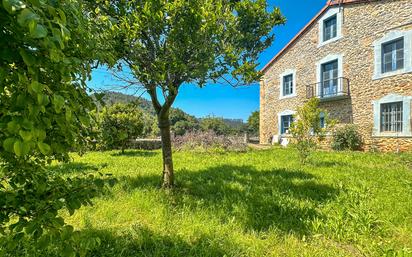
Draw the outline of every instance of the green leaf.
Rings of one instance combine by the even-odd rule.
[[[62,252],[62,256],[65,257],[74,257],[75,255],[75,253],[72,247],[73,246],[71,246],[67,244],[66,244],[63,249]]]
[[[38,104],[41,105],[45,106],[49,104],[47,103],[51,102],[49,101],[49,97],[47,95],[43,94],[38,94],[37,96]]]
[[[48,33],[47,28],[40,24],[37,24],[34,30],[30,33],[33,38],[42,38],[46,37]]]
[[[59,9],[56,11],[58,11],[60,18],[61,21],[63,25],[66,25],[67,21],[66,16],[63,10]]]
[[[8,13],[12,14],[16,11],[21,9],[25,7],[25,5],[22,1],[16,0],[3,0],[2,3],[4,8]]]
[[[27,51],[23,49],[20,49],[19,52],[21,56],[22,57],[24,62],[27,66],[31,66],[35,65],[36,61],[33,55]]]
[[[35,132],[35,134],[38,140],[41,141],[45,140],[46,136],[46,132],[44,130],[40,129],[36,129]]]
[[[38,142],[37,144],[42,154],[46,155],[50,153],[51,149],[51,147],[47,144],[42,142]]]
[[[20,128],[20,125],[16,122],[18,121],[13,120],[7,123],[7,128],[8,132],[9,132],[13,134],[17,134]]]
[[[19,133],[19,134],[22,138],[23,140],[27,142],[27,141],[31,141],[33,137],[33,134],[29,131],[20,130]]]
[[[33,81],[30,86],[31,86],[31,88],[34,92],[38,94],[42,93],[44,89],[44,85],[43,85],[37,81]]]
[[[29,9],[27,8],[23,10],[22,10],[18,16],[17,17],[17,21],[20,26],[25,26],[32,21],[36,21],[36,23],[39,19],[39,17]]]
[[[59,95],[55,94],[53,100],[54,107],[56,112],[59,113],[60,113],[64,105],[65,101],[63,97]]]
[[[38,246],[40,249],[44,249],[49,245],[50,241],[50,236],[48,235],[43,235],[38,241]]]
[[[90,121],[88,117],[84,116],[79,116],[79,119],[82,124],[86,126],[89,126],[90,125]]]
[[[16,140],[13,146],[14,153],[18,156],[20,157],[24,156],[28,154],[30,150],[30,148],[29,144],[24,142],[20,140]]]
[[[14,144],[16,140],[15,138],[7,138],[7,139],[3,141],[3,147],[6,151],[11,152],[13,152],[14,151],[13,146],[14,148]]]
[[[71,109],[66,107],[65,110],[66,110],[65,115],[65,117],[67,121],[71,121],[72,119],[72,113]]]

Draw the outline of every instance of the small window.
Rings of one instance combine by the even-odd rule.
[[[283,96],[292,95],[293,93],[293,76],[291,73],[290,75],[284,76],[283,79]]]
[[[286,116],[281,116],[281,134],[289,134],[289,130],[293,121],[293,115],[284,115]]]
[[[395,102],[393,103],[389,103],[381,104],[381,132],[402,132],[403,130],[403,102]]]
[[[323,41],[327,41],[336,37],[337,35],[337,16],[335,15],[329,18],[324,21],[323,32]]]
[[[404,39],[402,38],[391,42],[383,44],[382,47],[382,73],[390,72],[402,69],[404,68]]]
[[[326,117],[322,116],[320,118],[320,128],[325,128],[325,124],[326,126],[325,122],[325,118]]]

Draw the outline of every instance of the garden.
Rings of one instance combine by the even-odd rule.
[[[86,238],[100,238],[100,245],[90,249],[90,256],[407,256],[412,253],[412,163],[408,162],[410,155],[383,154],[354,152],[315,152],[304,167],[300,163],[297,151],[292,148],[275,148],[267,150],[250,150],[246,152],[199,152],[179,151],[175,153],[176,167],[176,189],[171,192],[162,190],[158,173],[162,159],[159,151],[128,150],[123,155],[119,151],[91,152],[81,157],[74,153],[72,163],[54,165],[52,171],[70,176],[85,174],[110,173],[118,180],[115,186],[96,199],[93,206],[83,207],[72,216],[65,213],[66,220]]]
[[[341,152],[329,152],[317,150],[318,143],[330,134],[335,122],[324,112],[324,121],[320,122],[319,100],[311,99],[298,110],[290,132],[298,142],[287,148],[265,146],[266,150],[252,150],[238,135],[247,132],[258,134],[259,112],[252,113],[247,123],[210,116],[199,119],[172,107],[181,88],[191,83],[199,87],[221,83],[235,87],[246,86],[258,82],[263,74],[257,70],[259,54],[270,46],[274,39],[273,28],[286,22],[278,7],[269,6],[266,0],[127,1],[1,0],[0,5],[0,163],[0,256],[10,257],[175,256],[404,256],[412,255],[412,166],[410,153],[394,154],[353,152],[361,148],[361,139],[355,127],[336,128],[333,148]],[[138,103],[128,95],[126,103],[110,100],[124,97],[112,92],[108,94],[90,86],[92,71],[103,67],[110,71],[113,77],[122,82],[121,89],[149,98]],[[161,143],[161,150],[130,150],[130,142],[140,137],[155,138]]]

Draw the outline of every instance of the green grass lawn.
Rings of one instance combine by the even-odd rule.
[[[111,173],[118,179],[118,183],[107,194],[96,199],[94,207],[84,207],[66,220],[77,229],[81,229],[84,236],[98,235],[102,244],[91,252],[89,256],[385,256],[410,256],[412,252],[412,172],[410,155],[355,153],[338,153],[316,152],[307,166],[301,166],[294,149],[272,149],[242,153],[202,153],[178,152],[174,154],[177,188],[173,193],[159,189],[161,169],[161,154],[157,151],[130,151],[123,155],[113,152],[93,152],[81,157],[74,155],[74,162],[55,168],[63,172],[82,173],[96,172]]]

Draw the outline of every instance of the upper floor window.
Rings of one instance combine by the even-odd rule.
[[[349,84],[344,84],[343,73],[343,54],[332,54],[334,55],[329,55],[317,62],[317,82],[315,92],[317,97],[321,98],[338,97],[349,95],[348,90]]]
[[[335,96],[338,92],[338,60],[335,60],[324,64],[322,64],[321,71],[322,69],[321,79],[321,81],[322,79],[320,96],[323,97]]]
[[[394,30],[389,32],[381,38],[373,42],[374,50],[374,73],[372,79],[381,79],[386,77],[408,73],[412,72],[412,30]]]
[[[334,42],[342,38],[343,14],[340,8],[331,8],[318,20],[319,29],[318,34],[319,35],[318,48],[329,43]]]
[[[337,37],[337,18],[336,14],[331,17],[327,19],[324,21],[323,30],[323,41],[327,41],[333,38]]]
[[[382,46],[382,73],[390,72],[402,69],[404,68],[404,38],[400,38],[400,39],[395,40],[388,43],[384,43]]]
[[[403,128],[403,102],[394,102],[390,103],[387,103],[381,104],[381,125],[380,123],[381,131],[379,132],[402,132]]]
[[[280,73],[279,79],[280,83],[279,88],[280,90],[279,99],[295,97],[297,95],[296,92],[296,70],[292,69],[286,69],[281,75]]]
[[[289,74],[291,75],[284,76],[283,79],[283,96],[285,96],[293,94],[293,74]]]

